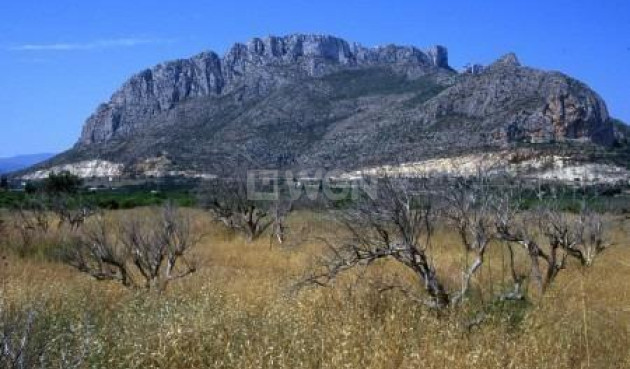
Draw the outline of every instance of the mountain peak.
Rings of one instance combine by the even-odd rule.
[[[291,34],[284,36],[268,36],[264,38],[254,37],[245,44],[239,43],[234,44],[228,54],[246,56],[251,58],[262,57],[272,59],[295,62],[302,58],[311,59],[320,59],[348,66],[354,66],[366,63],[402,63],[417,64],[444,68],[448,68],[448,50],[442,46],[434,46],[425,51],[413,46],[402,46],[393,44],[375,47],[366,47],[358,43],[351,43],[341,38],[335,36],[322,34]]]
[[[503,56],[496,61],[493,65],[510,66],[514,67],[518,67],[522,65],[521,64],[516,54],[514,53],[508,53]]]

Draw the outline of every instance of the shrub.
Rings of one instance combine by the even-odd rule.
[[[46,193],[52,194],[65,193],[69,193],[73,194],[78,192],[83,183],[83,182],[78,176],[74,175],[67,171],[62,172],[58,173],[51,172],[48,177],[44,180],[43,184],[43,188]]]

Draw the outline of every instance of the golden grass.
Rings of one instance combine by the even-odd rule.
[[[17,311],[39,306],[48,327],[46,333],[56,349],[71,343],[89,342],[89,356],[81,366],[101,368],[522,368],[630,368],[630,250],[625,220],[611,219],[616,246],[606,252],[587,273],[573,264],[560,275],[554,287],[541,299],[528,306],[498,307],[488,322],[469,332],[461,323],[480,307],[472,306],[466,311],[439,316],[396,292],[378,293],[368,283],[396,276],[413,283],[414,278],[391,262],[378,263],[360,280],[349,274],[332,288],[307,289],[295,294],[288,293],[292,285],[321,251],[321,245],[315,241],[280,247],[265,237],[250,244],[211,223],[204,213],[194,212],[196,230],[208,233],[193,252],[200,265],[198,272],[173,284],[163,295],[128,290],[114,283],[97,282],[65,265],[36,258],[19,258],[12,253],[0,268],[0,298],[6,308]],[[452,283],[457,283],[458,270],[464,260],[454,236],[443,230],[433,242],[441,248],[435,261],[452,272]],[[298,213],[290,219],[294,239],[329,234],[334,231],[322,214]],[[496,247],[475,283],[480,286],[508,278],[503,270],[504,256]],[[480,298],[490,302],[493,290],[485,287]],[[74,338],[68,338],[68,325]]]

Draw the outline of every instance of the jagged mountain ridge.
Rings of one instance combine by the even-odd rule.
[[[540,71],[520,65],[515,55],[509,54],[487,67],[468,73],[457,73],[449,66],[447,49],[438,45],[424,52],[415,47],[391,46],[368,48],[332,36],[293,35],[284,37],[256,38],[246,44],[235,44],[224,57],[208,51],[188,59],[164,63],[135,75],[88,119],[76,146],[36,169],[98,161],[121,168],[121,174],[135,172],[155,173],[182,172],[210,173],[222,171],[236,157],[249,159],[258,168],[311,168],[320,167],[350,169],[484,152],[507,150],[516,145],[535,145],[569,141],[608,147],[615,141],[612,123],[603,100],[587,86],[561,73]]]
[[[341,67],[356,68],[386,64],[395,65],[409,73],[423,74],[430,68],[448,68],[448,58],[444,47],[436,46],[424,52],[416,48],[391,45],[377,48],[367,48],[355,43],[351,44],[344,40],[330,36],[310,35],[293,35],[285,37],[254,38],[246,44],[236,43],[223,58],[213,52],[204,52],[191,58],[164,63],[135,75],[114,94],[109,102],[100,106],[95,114],[88,119],[78,143],[87,144],[104,141],[118,134],[126,134],[134,129],[134,124],[139,118],[154,115],[172,109],[174,105],[187,99],[225,95],[238,92],[241,99],[245,95],[262,96],[275,87],[300,77],[318,77],[337,70]]]

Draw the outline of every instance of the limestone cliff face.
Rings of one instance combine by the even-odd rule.
[[[164,63],[143,71],[132,77],[114,94],[109,102],[101,105],[85,124],[78,145],[85,145],[105,141],[117,135],[123,136],[134,131],[138,123],[154,115],[171,109],[180,102],[193,98],[222,95],[242,89],[241,95],[258,97],[278,86],[305,77],[319,77],[342,69],[389,65],[411,74],[420,75],[437,68],[449,69],[447,49],[438,45],[425,52],[416,48],[391,45],[383,47],[368,48],[331,36],[309,35],[291,35],[283,37],[254,38],[246,44],[236,43],[222,58],[213,52],[205,52],[191,58]]]
[[[555,72],[545,72],[522,66],[514,54],[508,54],[479,73],[462,75],[460,82],[429,102],[425,108],[427,120],[439,121],[443,117],[459,117],[463,120],[470,119],[477,120],[479,125],[491,130],[495,139],[502,140],[506,143],[518,141],[535,142],[548,142],[572,140],[590,141],[607,147],[614,142],[613,126],[604,101],[594,92],[585,85],[565,75]]]

